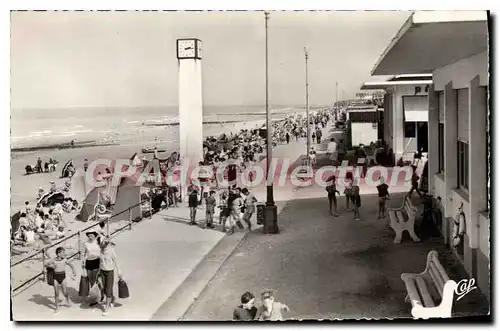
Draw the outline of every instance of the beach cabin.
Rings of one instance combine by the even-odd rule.
[[[382,90],[385,92],[383,100],[384,108],[387,114],[386,119],[383,124],[384,132],[383,139],[394,152],[395,158],[395,162],[401,157],[405,160],[412,160],[415,152],[419,151],[428,152],[428,96],[429,86],[433,83],[432,78],[432,74],[407,74],[403,75],[396,75],[386,81],[374,82],[366,82],[361,87],[362,90]]]
[[[357,146],[361,144],[368,145],[372,142],[376,142],[379,138],[381,134],[380,129],[382,127],[380,124],[383,119],[383,110],[378,108],[378,106],[370,104],[355,104],[348,107],[346,111],[347,135],[346,134],[348,147]]]

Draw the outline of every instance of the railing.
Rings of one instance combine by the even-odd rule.
[[[11,292],[15,292],[42,276],[42,280],[45,280],[45,260],[46,254],[49,249],[62,244],[67,241],[75,237],[78,237],[78,251],[71,255],[66,259],[70,260],[77,256],[81,260],[82,255],[81,246],[82,242],[81,235],[91,229],[99,225],[102,221],[100,221],[81,230],[54,243],[48,245],[10,265],[11,268],[21,264],[22,263],[32,259],[41,254],[42,256],[42,271],[14,288]],[[105,220],[107,237],[110,238],[127,227],[130,231],[132,229],[132,225],[136,219],[132,219],[132,209],[139,207],[145,202],[143,200],[142,202],[129,207],[121,212],[111,215]],[[118,216],[122,215],[128,211],[128,219],[127,224],[110,233],[110,229],[109,226],[111,221]],[[152,199],[149,199],[149,218],[152,218],[153,213],[152,210]],[[144,218],[142,209],[140,212],[139,221]]]

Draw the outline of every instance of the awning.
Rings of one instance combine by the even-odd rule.
[[[403,99],[403,106],[405,113],[405,122],[428,122],[428,96],[404,96]]]
[[[429,80],[423,80],[401,81],[393,81],[371,82],[366,82],[361,86],[361,90],[385,90],[391,87],[397,86],[418,85],[430,85],[433,83],[432,79],[427,79]]]
[[[405,111],[405,122],[427,122],[428,120],[428,111],[423,111],[419,110],[421,111]]]
[[[399,31],[385,50],[371,72],[372,75],[386,75],[430,73],[437,68],[442,67],[473,55],[481,53],[488,49],[488,42],[487,11],[425,11],[413,13]]]

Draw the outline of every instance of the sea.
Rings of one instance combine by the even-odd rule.
[[[142,141],[146,147],[154,145],[178,145],[179,134],[178,129],[179,119],[177,106],[165,106],[163,107],[95,107],[44,109],[35,108],[11,110],[11,150],[31,148],[40,148],[57,144],[67,144],[74,140],[76,144],[82,143],[105,144],[136,144]],[[254,128],[260,127],[265,120],[265,106],[203,106],[204,136],[218,135],[222,132],[237,132],[241,127]],[[270,107],[273,121],[282,119],[290,115],[305,112],[305,106],[284,105]],[[310,107],[313,111],[322,106]]]

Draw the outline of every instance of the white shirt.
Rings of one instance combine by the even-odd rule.
[[[332,153],[337,152],[337,143],[333,141],[334,142],[329,142],[328,145],[328,149],[329,153]]]

